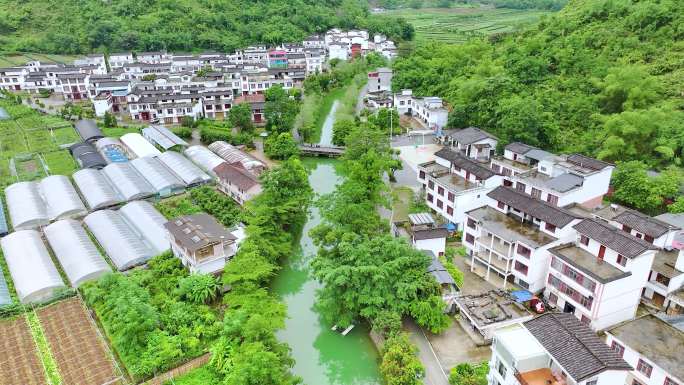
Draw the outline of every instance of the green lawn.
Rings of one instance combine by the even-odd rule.
[[[43,153],[42,156],[48,167],[49,171],[51,175],[70,175],[79,168],[78,167],[76,162],[71,155],[68,150],[60,150],[51,152]]]
[[[552,13],[550,11],[528,10],[498,9],[482,7],[456,7],[452,8],[439,8],[405,9],[388,11],[382,14],[394,16],[401,16],[414,26],[416,33],[415,42],[419,43],[431,41],[450,43],[460,43],[473,36],[484,36],[498,33],[514,31],[520,26],[536,22],[541,16]]]

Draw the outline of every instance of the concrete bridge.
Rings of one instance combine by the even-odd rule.
[[[341,156],[344,152],[344,147],[330,146],[323,146],[313,144],[315,145],[299,145],[299,148],[302,155],[317,156],[337,157]]]

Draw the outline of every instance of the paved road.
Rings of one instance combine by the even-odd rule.
[[[404,327],[409,333],[411,341],[419,348],[418,356],[426,370],[426,375],[424,379],[425,385],[449,385],[447,375],[443,369],[432,347],[422,330],[416,325],[412,319],[405,319],[403,323]]]
[[[360,91],[356,107],[356,114],[358,115],[363,109],[365,107],[363,101],[367,93],[368,88],[368,84],[364,84],[364,85]]]

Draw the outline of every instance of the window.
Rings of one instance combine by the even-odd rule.
[[[558,197],[554,195],[550,194],[548,194],[547,197],[547,202],[555,206],[559,205],[558,204]]]
[[[586,246],[588,246],[589,242],[589,238],[588,237],[584,235],[580,235],[580,243]]]
[[[635,379],[632,381],[632,385],[643,385],[642,383]]]
[[[556,226],[547,222],[545,222],[545,230],[550,231],[548,232],[554,233],[556,230]]]
[[[548,298],[548,302],[551,304],[556,305],[558,301],[558,298],[556,294],[552,293],[550,293]]]
[[[438,194],[443,196],[444,194],[444,188],[440,186],[438,186]]]
[[[443,202],[441,200],[437,199],[436,204],[438,208],[442,209],[443,207]]]
[[[538,189],[533,187],[531,190],[531,196],[538,199],[541,199],[541,190]]]
[[[517,190],[523,192],[525,192],[526,186],[525,184],[518,182],[517,181],[516,188]]]
[[[499,201],[497,201],[497,206],[498,208],[503,210],[505,208],[505,204],[503,202]]]
[[[474,244],[474,236],[472,234],[466,233],[465,238],[465,240],[467,243]]]
[[[652,366],[647,363],[641,359],[639,359],[637,366],[637,371],[639,372],[648,378],[650,378],[650,376],[652,372]]]
[[[620,254],[618,254],[617,259],[617,263],[622,266],[626,266],[627,258]]]
[[[527,275],[528,271],[528,266],[518,261],[515,261],[515,270],[525,275]]]
[[[497,366],[497,370],[499,374],[500,374],[502,378],[505,378],[506,374],[506,368],[503,363],[504,362],[499,361]]]
[[[613,351],[617,353],[620,357],[623,357],[624,353],[624,347],[615,341],[612,341],[611,346],[610,346]]]
[[[581,317],[580,322],[585,325],[589,325],[591,322],[591,321],[586,315],[582,314]]]
[[[447,206],[446,211],[448,215],[453,215],[453,208],[449,206]]]
[[[448,200],[452,202],[454,202],[455,198],[455,194],[451,192],[448,192]]]
[[[628,226],[623,224],[622,226],[622,230],[628,233],[630,233],[632,229]]]
[[[529,258],[531,254],[531,250],[526,247],[522,245],[518,244],[517,247],[517,252],[518,254],[527,258]]]
[[[429,181],[428,184],[428,188],[432,190],[434,189],[434,181]]]
[[[590,380],[586,382],[586,385],[597,385],[597,379],[592,379],[594,380]]]
[[[666,377],[664,383],[664,385],[679,385],[679,384],[675,382],[675,381],[671,379]]]
[[[421,179],[425,179],[426,173],[425,175],[425,171],[421,170],[419,173],[419,178]]]
[[[497,164],[493,164],[491,165],[492,171],[493,171],[498,174],[499,173],[501,172],[501,167]]]
[[[427,198],[428,202],[432,203],[433,201],[433,195],[431,194],[427,194]]]

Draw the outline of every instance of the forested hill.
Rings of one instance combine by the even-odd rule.
[[[453,108],[450,118],[451,127],[479,126],[492,131],[506,142],[519,140],[555,151],[578,151],[612,161],[641,160],[656,168],[681,163],[684,138],[684,0],[570,0],[563,10],[528,30],[509,36],[500,36],[461,45],[420,47],[409,57],[400,59],[395,66],[395,88],[413,88],[416,93],[424,95],[436,94],[445,98]]]
[[[383,32],[395,38],[411,38],[413,29],[400,19],[390,23],[376,21],[369,17],[367,0],[0,0],[0,51],[8,52],[17,51],[68,54],[86,53],[108,50],[112,52],[122,50],[148,51],[163,49],[181,51],[211,50],[230,51],[255,43],[276,43],[298,41],[312,33],[323,32],[333,27],[352,28],[365,28],[373,32]]]

